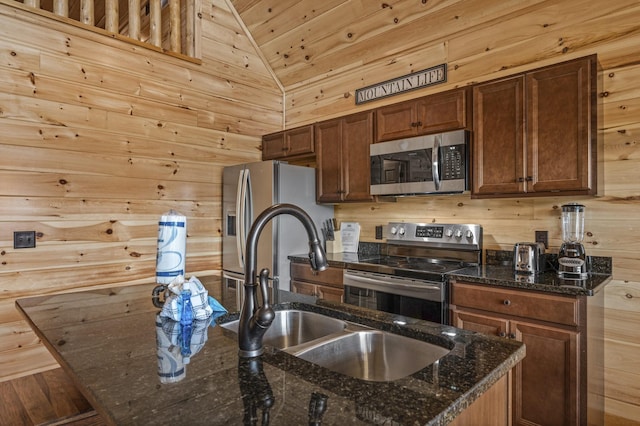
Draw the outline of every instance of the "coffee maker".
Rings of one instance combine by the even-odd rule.
[[[565,279],[572,279],[576,280],[587,279],[589,272],[589,264],[584,247],[582,243],[584,236],[584,212],[585,206],[577,203],[562,204],[562,234],[563,242],[560,249],[558,257],[558,277]]]

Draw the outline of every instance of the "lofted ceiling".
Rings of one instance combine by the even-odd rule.
[[[495,25],[505,15],[518,13],[544,0],[504,1],[500,0],[269,0],[230,0],[264,57],[283,86],[288,89],[377,62],[393,63],[398,55],[431,45],[444,45],[452,36],[472,31],[479,26]],[[435,58],[433,65],[437,64],[440,58]]]

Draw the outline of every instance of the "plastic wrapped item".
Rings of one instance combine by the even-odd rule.
[[[186,217],[182,215],[174,210],[170,210],[169,212],[161,216],[159,223],[157,246],[156,271],[156,282],[160,284],[169,284],[176,278],[181,276],[184,280],[185,272],[186,246]]]

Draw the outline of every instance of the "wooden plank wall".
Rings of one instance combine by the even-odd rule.
[[[75,290],[79,287],[154,282],[158,217],[172,208],[187,216],[188,228],[186,274],[220,273],[221,168],[226,165],[260,160],[260,135],[282,128],[282,94],[224,1],[203,2],[201,17],[202,65],[195,64],[32,14],[11,0],[0,5],[0,381],[57,365],[13,307],[16,298],[45,293]],[[36,230],[37,248],[13,250],[13,231]]]
[[[606,289],[605,360],[606,374],[605,385],[607,424],[631,424],[640,420],[640,256],[640,58],[640,4],[636,1],[605,1],[562,0],[531,2],[491,2],[502,5],[504,14],[498,20],[478,6],[484,2],[461,2],[459,14],[452,12],[440,16],[441,21],[420,21],[420,28],[405,28],[398,37],[372,38],[358,51],[346,47],[341,52],[354,60],[340,62],[341,71],[327,71],[325,78],[309,77],[305,84],[293,84],[286,88],[286,110],[287,128],[498,77],[594,53],[598,55],[602,68],[602,129],[604,144],[604,187],[599,198],[556,198],[472,200],[467,196],[416,197],[401,199],[396,203],[380,203],[341,205],[336,210],[339,220],[357,220],[362,226],[362,240],[374,241],[374,226],[396,220],[427,222],[470,222],[484,225],[484,248],[510,250],[515,242],[534,240],[534,230],[549,230],[551,251],[557,251],[561,242],[559,205],[569,201],[579,201],[586,205],[586,247],[588,254],[613,257],[614,269],[613,280]],[[441,63],[448,63],[449,75],[446,84],[358,107],[354,105],[354,89]],[[360,21],[360,27],[375,31],[377,25]],[[368,33],[360,32],[357,38],[367,39]],[[454,26],[455,32],[446,32],[448,24]],[[288,70],[305,71],[289,64]]]

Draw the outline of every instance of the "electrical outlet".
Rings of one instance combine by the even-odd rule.
[[[545,249],[548,248],[548,231],[535,231],[535,241],[538,242],[543,243],[545,247]]]
[[[35,231],[15,231],[14,234],[14,249],[28,248],[32,248],[36,247],[36,235]]]
[[[383,226],[381,225],[377,225],[375,228],[375,239],[381,240],[382,238],[383,240]]]

